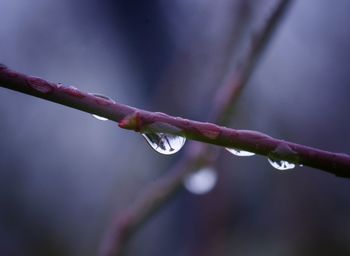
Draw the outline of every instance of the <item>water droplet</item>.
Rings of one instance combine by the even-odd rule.
[[[107,121],[110,120],[104,117],[93,114],[92,115],[93,117],[101,121]]]
[[[159,153],[167,155],[173,154],[179,151],[183,146],[185,144],[186,138],[181,136],[163,133],[142,133],[142,135],[153,149]]]
[[[85,97],[86,96],[75,87],[74,86],[70,86],[68,87],[64,87],[63,90],[65,93],[73,97],[81,99]]]
[[[100,98],[108,100],[114,102],[110,97],[100,94],[96,93],[88,93],[90,94]],[[99,116],[95,114],[92,114],[93,117],[101,121],[107,121],[110,120],[104,117],[100,116]]]
[[[288,161],[282,160],[273,160],[269,158],[268,159],[269,162],[275,169],[280,170],[286,170],[293,169],[295,168],[295,164],[293,163],[289,163]]]
[[[54,89],[52,85],[45,81],[39,78],[35,77],[30,77],[26,79],[29,86],[33,88],[35,90],[41,93],[47,94],[53,91]]]
[[[186,189],[191,193],[199,195],[207,193],[213,189],[217,182],[217,173],[213,168],[209,167],[205,167],[195,172],[190,174],[184,179],[183,184]]]
[[[224,148],[228,151],[233,154],[237,156],[252,156],[256,154],[252,152],[251,152],[238,149],[232,148]]]

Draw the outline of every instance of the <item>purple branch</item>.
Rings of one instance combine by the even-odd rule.
[[[90,113],[99,115],[118,122],[121,128],[132,130],[139,132],[161,132],[183,136],[193,140],[230,148],[237,148],[276,159],[283,160],[312,167],[345,177],[350,177],[350,156],[345,154],[339,154],[297,144],[273,138],[269,136],[255,131],[237,130],[216,125],[211,123],[199,122],[167,115],[163,113],[142,110],[118,103],[80,91],[73,87],[68,87],[49,82],[39,78],[27,76],[8,69],[2,65],[0,68],[0,85],[6,88],[48,100]]]

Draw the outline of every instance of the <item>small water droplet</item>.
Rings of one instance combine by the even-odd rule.
[[[101,121],[107,121],[110,120],[104,117],[93,114],[92,115],[93,117]]]
[[[28,77],[27,80],[28,85],[34,89],[35,90],[41,93],[46,94],[47,94],[53,91],[54,89],[52,85],[45,81],[39,78],[35,77]]]
[[[190,174],[184,179],[183,184],[186,189],[191,193],[199,195],[207,193],[213,189],[217,182],[217,172],[211,167],[205,167],[195,172]]]
[[[269,162],[275,169],[280,170],[288,170],[293,169],[295,168],[295,164],[293,163],[289,163],[288,161],[282,160],[273,160],[269,158],[268,159]]]
[[[73,97],[80,99],[84,98],[86,96],[81,92],[77,89],[77,88],[73,86],[68,86],[70,87],[63,87],[62,90],[63,91],[70,96]]]
[[[110,97],[100,94],[96,93],[88,93],[90,94],[100,98],[108,100],[114,102]],[[93,117],[101,121],[107,121],[110,120],[106,118],[95,114],[92,114]]]
[[[233,154],[237,156],[252,156],[256,154],[252,152],[251,152],[238,149],[232,148],[224,148],[228,151]]]
[[[167,155],[173,154],[179,151],[183,146],[185,144],[186,138],[181,136],[163,133],[142,133],[142,135],[153,149],[159,153]]]

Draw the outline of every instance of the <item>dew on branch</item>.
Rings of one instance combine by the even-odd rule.
[[[102,94],[96,93],[90,93],[88,94],[93,95],[102,99],[104,100],[99,100],[99,105],[109,105],[106,103],[103,104],[103,102],[107,102],[105,100],[110,101],[108,102],[112,102],[114,103],[115,101],[109,97]],[[106,118],[95,114],[92,114],[93,117],[101,121],[105,121],[110,120]]]
[[[278,170],[290,170],[295,168],[295,164],[293,163],[289,163],[288,161],[282,160],[275,160],[268,158],[268,160],[272,167],[273,167]]]
[[[157,152],[161,154],[168,155],[174,154],[178,152],[184,145],[186,141],[186,138],[181,136],[164,133],[158,133],[151,132],[147,133],[142,133],[142,135],[146,140],[151,147]]]
[[[54,89],[54,87],[49,83],[42,79],[35,77],[30,77],[26,79],[28,85],[35,90],[41,93],[46,94],[52,92]]]
[[[73,97],[78,98],[80,99],[85,97],[86,96],[75,87],[74,86],[70,86],[68,87],[63,88],[65,92],[69,95]]]
[[[225,148],[227,151],[234,155],[239,156],[251,156],[255,155],[255,153],[251,152],[238,149],[232,148]]]

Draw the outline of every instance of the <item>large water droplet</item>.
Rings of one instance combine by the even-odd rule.
[[[205,167],[194,173],[189,174],[185,179],[183,182],[184,187],[190,192],[198,195],[207,193],[212,190],[217,182],[217,173],[213,168],[209,167]]]
[[[238,149],[232,148],[224,148],[228,151],[233,154],[237,156],[252,156],[256,154],[252,152],[251,152]]]
[[[288,161],[282,160],[275,160],[268,158],[269,163],[276,169],[279,170],[286,170],[293,169],[295,168],[295,164],[293,163],[289,163]]]
[[[96,93],[88,93],[95,96],[101,98],[114,102],[110,97],[100,94]],[[92,114],[93,117],[101,121],[107,121],[110,120],[104,117],[100,116],[99,116],[95,114]]]
[[[167,155],[173,154],[177,152],[182,148],[185,143],[186,139],[185,137],[170,134],[162,133],[142,133],[143,136],[152,148],[159,153]]]

